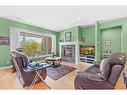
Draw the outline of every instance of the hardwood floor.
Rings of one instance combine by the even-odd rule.
[[[74,86],[74,79],[76,75],[77,70],[78,71],[82,71],[86,69],[88,67],[82,64],[77,64],[77,65],[72,63],[66,62],[64,62],[60,63],[66,65],[70,66],[78,68],[77,69],[66,75],[57,80],[54,80],[47,76],[47,77],[45,81],[51,88],[52,89],[60,89],[69,90],[73,89],[71,90],[75,89]],[[11,70],[12,69],[2,69],[4,70],[0,70],[0,89],[25,89],[27,88],[23,88],[20,83],[15,74],[16,73],[12,73]],[[123,76],[122,73],[116,85],[115,89],[125,89],[125,84],[123,82]],[[34,89],[41,89],[43,90],[48,89],[46,85],[44,83],[40,82],[41,83],[37,83],[33,88]]]

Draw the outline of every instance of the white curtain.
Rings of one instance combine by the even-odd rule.
[[[15,51],[16,49],[17,47],[18,49],[19,43],[19,39],[20,31],[19,33],[18,29],[14,28],[10,28],[10,51]]]
[[[56,36],[52,36],[52,53],[53,51],[56,55]]]

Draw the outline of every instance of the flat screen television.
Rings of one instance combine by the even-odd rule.
[[[80,46],[80,55],[91,55],[95,56],[95,46]]]

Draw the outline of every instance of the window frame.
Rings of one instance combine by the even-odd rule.
[[[37,34],[24,32],[20,32],[19,37],[19,39],[20,39],[20,36],[24,36],[22,37],[23,45],[24,45],[27,40],[27,37],[29,37],[33,38],[31,37],[36,38],[41,38],[42,41],[43,37],[45,38],[45,37],[49,38],[47,37],[51,38],[51,42],[50,43],[54,42],[53,41],[52,42],[53,38],[52,36],[46,36],[42,34]],[[53,52],[52,49],[53,51],[52,46],[51,44],[51,48],[50,53],[47,48],[43,51],[45,51],[44,55],[48,55],[52,53]],[[47,42],[46,38],[44,42],[45,44],[43,45],[48,45],[47,44],[46,40]],[[23,47],[19,44],[21,48]],[[20,41],[21,41],[21,40],[18,40]],[[46,47],[48,46],[44,46]],[[35,40],[35,42],[36,42],[36,41]],[[38,43],[38,42],[37,41],[37,43]],[[30,55],[30,57],[31,57],[31,56]]]

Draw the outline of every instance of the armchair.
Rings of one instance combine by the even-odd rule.
[[[125,62],[126,58],[125,59],[125,54],[121,53],[115,53],[111,54],[103,63],[100,64],[103,64],[102,70],[100,70],[100,66],[99,65],[95,65],[90,67],[84,71],[77,74],[77,76],[75,78],[74,83],[75,89],[114,89],[118,79],[124,67]]]
[[[12,53],[11,54],[11,59],[13,66],[14,70],[15,68],[16,74],[21,83],[23,87],[28,86],[30,85],[34,78],[36,74],[34,71],[30,72],[26,72],[22,69],[26,67],[29,62],[29,61],[26,55],[22,53],[18,52],[14,52]],[[41,75],[43,78],[44,80],[46,78],[47,72],[46,68],[44,68],[41,73]]]

